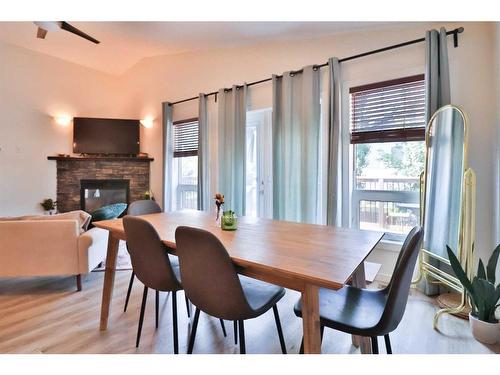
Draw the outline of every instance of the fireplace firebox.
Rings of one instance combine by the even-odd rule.
[[[89,212],[91,212],[101,207],[116,203],[129,203],[130,189],[130,181],[125,179],[82,179],[80,182],[80,205],[82,210]]]

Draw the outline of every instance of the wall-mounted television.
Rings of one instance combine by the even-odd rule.
[[[128,119],[113,119],[91,118],[75,117],[73,120],[73,152],[80,154],[128,155],[137,155],[140,151],[140,121]]]

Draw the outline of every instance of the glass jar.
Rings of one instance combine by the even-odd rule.
[[[222,230],[233,231],[237,229],[237,218],[236,214],[232,211],[228,210],[230,211],[224,211],[221,218],[221,228]]]

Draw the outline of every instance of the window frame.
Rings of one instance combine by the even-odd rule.
[[[196,185],[188,184],[179,184],[180,177],[182,173],[182,164],[181,159],[187,157],[198,156],[198,146],[196,152],[188,152],[183,155],[179,156],[180,155],[175,156],[175,151],[172,156],[173,163],[178,163],[175,169],[177,173],[176,177],[172,176],[171,182],[172,186],[172,192],[176,196],[171,197],[172,201],[172,207],[175,207],[175,210],[185,209],[182,207],[180,207],[181,203],[181,193],[186,192],[194,192],[198,193],[199,176],[198,176]],[[191,123],[197,123],[199,129],[199,117],[195,117],[176,121],[172,123],[173,127],[180,125]],[[174,181],[177,181],[177,183],[174,187]]]
[[[355,145],[365,143],[402,142],[419,141],[425,141],[425,127],[419,127],[373,131],[366,131],[362,136],[352,137],[351,110],[351,94],[355,92],[414,81],[425,80],[425,74],[416,74],[414,75],[367,84],[349,85],[343,89],[346,99],[343,103],[343,117],[346,131],[344,132],[342,146],[342,154],[346,157],[343,166],[343,175],[349,177],[343,180],[343,191],[348,193],[346,196],[349,201],[342,214],[342,222],[344,226],[348,222],[350,227],[360,229],[360,207],[361,201],[391,202],[420,204],[420,191],[372,190],[356,189],[355,180]],[[405,236],[395,233],[386,232],[382,240],[386,244],[402,243]]]

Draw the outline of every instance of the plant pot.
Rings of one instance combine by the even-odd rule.
[[[491,323],[482,321],[475,317],[471,314],[469,314],[469,318],[472,334],[476,340],[485,344],[496,344],[500,330],[500,322],[495,323]]]

